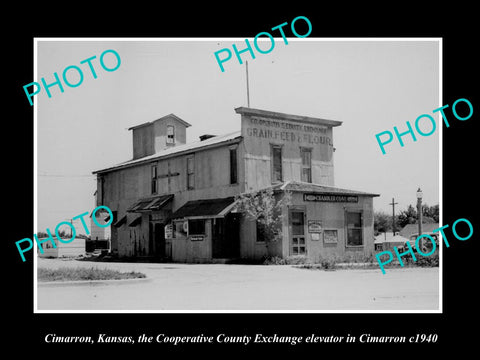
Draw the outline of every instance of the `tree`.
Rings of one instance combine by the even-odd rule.
[[[415,208],[411,205],[409,205],[407,209],[400,212],[399,217],[398,215],[398,220],[397,224],[399,229],[403,228],[404,227],[409,224],[413,224],[416,223],[417,219],[417,212]]]
[[[439,205],[430,206],[430,208],[427,204],[423,204],[422,207],[422,212],[424,217],[427,217],[433,219],[433,222],[439,222]]]
[[[389,215],[383,212],[375,212],[374,217],[374,229],[375,235],[392,230],[392,217]]]
[[[413,205],[409,205],[407,210],[402,211],[398,217],[398,227],[402,228],[408,224],[413,224],[417,223],[417,210]],[[426,204],[422,204],[422,223],[434,223],[439,222],[439,205],[429,206],[425,203]]]
[[[271,188],[256,192],[237,195],[235,199],[237,203],[237,211],[243,212],[248,219],[255,220],[264,236],[265,242],[267,249],[272,241],[276,241],[281,234],[282,208],[287,205],[291,204],[291,192],[284,192],[278,201],[273,191]]]

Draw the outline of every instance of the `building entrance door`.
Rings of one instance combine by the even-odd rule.
[[[293,209],[289,211],[290,243],[290,255],[305,255],[307,251],[306,245],[305,228],[305,211]]]
[[[240,251],[240,234],[239,236],[240,228],[240,219],[238,214],[229,214],[222,218],[212,219],[212,258],[234,258],[239,257]]]
[[[166,254],[166,248],[164,232],[164,224],[160,223],[155,223],[154,226],[155,251],[155,256],[161,258],[165,258]]]

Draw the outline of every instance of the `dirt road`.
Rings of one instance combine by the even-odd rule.
[[[329,271],[301,269],[287,265],[281,266],[203,264],[102,263],[95,262],[65,261],[57,259],[38,259],[38,267],[79,266],[109,268],[124,271],[138,271],[147,274],[147,281],[92,283],[82,285],[38,286],[37,301],[38,310],[185,310],[189,311],[234,310],[288,311],[309,310],[361,310],[439,310],[439,268],[429,268],[389,269],[384,276],[379,269],[362,270],[358,269]]]

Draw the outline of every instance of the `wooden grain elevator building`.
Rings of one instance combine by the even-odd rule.
[[[260,259],[266,256],[305,256],[313,260],[332,257],[347,258],[354,256],[371,256],[374,252],[373,219],[373,198],[376,194],[334,187],[334,162],[333,129],[342,122],[243,107],[234,109],[240,118],[240,131],[219,136],[205,135],[195,142],[186,143],[186,133],[189,123],[172,114],[131,128],[133,139],[133,159],[95,172],[97,179],[96,205],[106,205],[113,211],[114,220],[111,226],[111,252],[120,257],[149,257],[163,261],[194,262],[213,262],[231,259]],[[256,192],[270,187],[278,198],[288,191],[292,194],[291,203],[282,210],[281,240],[267,246],[258,231],[256,222],[236,210],[235,195]]]

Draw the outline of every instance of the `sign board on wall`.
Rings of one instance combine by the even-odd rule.
[[[191,241],[203,241],[205,236],[203,235],[193,235],[189,236],[189,238]]]
[[[338,231],[336,230],[324,230],[324,243],[337,243],[338,241]]]
[[[284,121],[256,116],[251,116],[249,125],[246,129],[245,136],[253,137],[305,144],[324,144],[328,146],[333,146],[332,141],[328,134],[327,128],[328,127],[308,124],[300,124],[296,122]]]
[[[308,220],[307,225],[308,223],[308,232],[311,233],[321,233],[322,231],[322,224],[321,220]]]
[[[318,233],[311,233],[311,239],[312,241],[316,241],[320,240],[320,235],[322,234]]]
[[[165,239],[172,239],[173,237],[173,225],[171,224],[166,224],[164,230],[165,228]]]
[[[321,202],[339,202],[358,203],[358,196],[354,195],[341,195],[332,193],[330,194],[326,194],[305,193],[303,197],[304,201]]]

